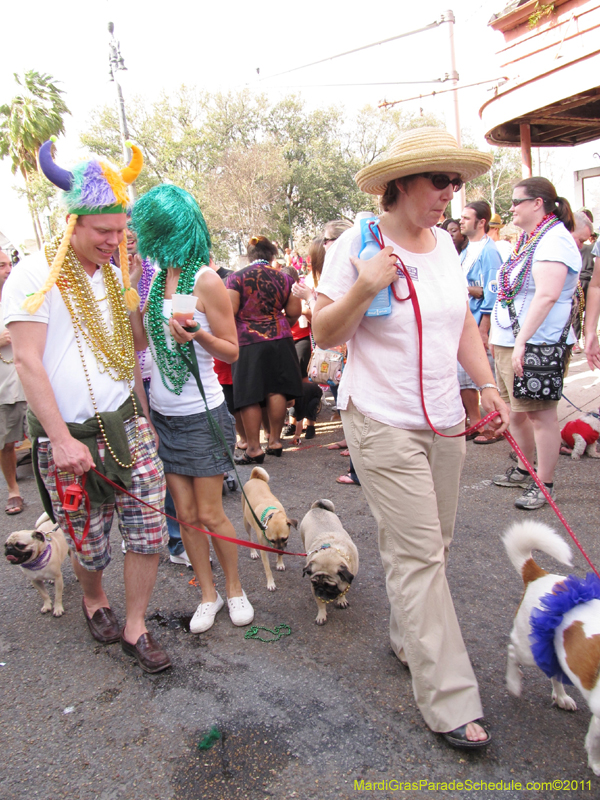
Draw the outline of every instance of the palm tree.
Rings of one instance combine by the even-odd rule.
[[[30,182],[32,175],[38,171],[37,156],[40,147],[50,136],[64,133],[63,117],[70,112],[62,97],[64,92],[56,86],[51,76],[31,70],[21,76],[15,73],[14,77],[20,91],[8,104],[0,105],[0,159],[10,155],[12,162],[12,173],[20,172],[25,182],[29,207],[39,247],[41,247],[41,226],[34,205]]]

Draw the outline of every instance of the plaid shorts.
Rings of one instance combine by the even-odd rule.
[[[91,510],[89,532],[83,543],[81,552],[76,553],[79,563],[89,571],[101,571],[111,562],[110,532],[116,507],[119,523],[119,529],[129,551],[142,554],[153,554],[161,552],[168,539],[166,520],[162,515],[137,502],[124,493],[115,490],[115,501]],[[152,431],[145,417],[139,417],[139,431],[137,460],[132,469],[132,483],[130,490],[133,495],[159,508],[164,509],[165,481],[162,463],[158,457]],[[68,533],[69,529],[56,487],[56,476],[51,443],[47,441],[38,443],[38,459],[40,474],[50,496],[56,520],[62,527],[71,550],[75,551],[75,546]],[[87,517],[83,501],[77,512],[69,512],[69,518],[78,539],[82,536]],[[125,424],[130,448],[133,452],[136,433],[135,419],[130,419]],[[75,474],[59,471],[58,476],[63,492],[67,486],[75,481]],[[105,444],[101,435],[97,439],[100,459],[104,462]]]

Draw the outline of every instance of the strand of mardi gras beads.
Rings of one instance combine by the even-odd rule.
[[[94,295],[89,278],[73,249],[69,247],[56,285],[71,317],[75,338],[94,411],[104,441],[114,460],[122,467],[130,469],[137,459],[139,432],[139,418],[132,388],[135,357],[132,332],[121,289],[110,264],[102,265],[102,272],[106,293],[102,301],[108,299],[109,312],[112,323],[112,335],[99,308],[99,302]],[[114,381],[127,380],[134,408],[135,430],[134,450],[130,463],[126,464],[118,459],[107,437],[95,398],[92,385],[80,339],[84,339],[99,365]],[[60,243],[58,239],[46,247],[46,259],[53,258],[52,245]]]
[[[132,331],[127,310],[124,303],[121,288],[110,265],[106,264],[101,267],[108,303],[111,325],[106,322],[101,312],[89,278],[73,249],[69,247],[63,263],[61,273],[56,283],[66,307],[71,317],[74,329],[79,332],[94,355],[99,366],[116,382],[123,380],[131,382],[133,378],[135,359]],[[58,248],[60,236],[46,247],[46,256],[50,263],[54,250]]]
[[[148,259],[144,259],[142,263],[142,274],[138,284],[138,293],[140,297],[140,309],[143,311],[155,271],[154,267]],[[140,366],[140,369],[143,375],[147,350],[146,350],[136,352]]]
[[[167,273],[166,269],[161,269],[154,280],[148,297],[146,317],[146,325],[153,348],[153,354],[160,372],[163,384],[172,393],[180,395],[190,375],[189,370],[178,351],[169,349],[164,326],[163,305]],[[183,266],[178,280],[177,293],[182,294],[191,294],[194,286],[197,272],[205,263],[200,259]],[[182,346],[190,358],[193,342],[189,342]]]
[[[513,303],[516,297],[521,291],[526,281],[528,283],[533,261],[534,252],[542,237],[552,228],[559,224],[560,220],[553,214],[548,214],[539,223],[529,237],[523,232],[511,256],[501,267],[498,277],[499,286],[498,293],[498,298],[504,308]],[[523,264],[511,281],[511,274],[515,267],[520,261]]]

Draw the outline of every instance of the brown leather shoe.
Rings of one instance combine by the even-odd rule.
[[[140,666],[143,670],[149,673],[156,673],[166,669],[172,665],[169,657],[156,641],[155,641],[147,631],[139,637],[135,645],[127,642],[121,633],[121,645],[123,652],[137,659]]]
[[[114,613],[111,608],[106,607],[98,609],[90,618],[85,604],[85,599],[82,597],[82,604],[83,612],[92,636],[98,641],[104,644],[116,643],[119,640],[121,633],[118,621]]]

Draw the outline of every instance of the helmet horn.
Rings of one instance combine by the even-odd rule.
[[[72,187],[74,178],[72,173],[58,166],[53,160],[51,151],[53,140],[47,140],[40,148],[38,157],[40,167],[45,176],[55,185],[66,192],[70,191]]]
[[[135,145],[128,141],[126,144],[132,151],[132,156],[128,166],[121,168],[121,176],[126,184],[132,184],[136,179],[141,171],[143,164],[143,156],[141,150]]]

